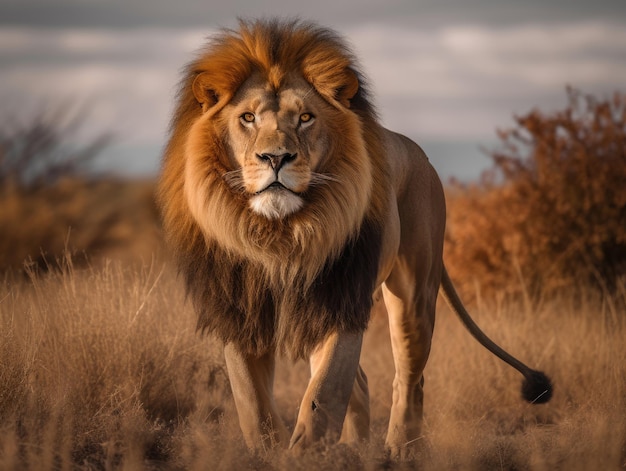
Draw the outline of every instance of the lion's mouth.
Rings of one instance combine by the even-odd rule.
[[[290,189],[278,181],[275,181],[269,185],[261,190],[255,193],[255,195],[258,195],[269,191],[274,192],[278,192],[285,191],[293,194],[297,196],[300,196],[300,194]]]

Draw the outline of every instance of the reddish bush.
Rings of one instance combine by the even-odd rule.
[[[497,290],[514,291],[524,289],[531,294],[537,294],[575,283],[594,284],[610,289],[626,272],[626,96],[616,92],[611,99],[601,100],[568,88],[568,105],[564,110],[548,114],[535,110],[515,119],[517,127],[499,132],[501,147],[491,153],[494,165],[478,185],[454,188],[450,193],[447,257],[452,275],[464,284],[464,291],[472,291],[478,282],[483,292]]]

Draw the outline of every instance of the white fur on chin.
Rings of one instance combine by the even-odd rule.
[[[279,191],[267,190],[250,198],[249,203],[252,210],[256,213],[270,219],[279,219],[287,216],[300,210],[303,205],[303,201],[299,196],[287,191]]]

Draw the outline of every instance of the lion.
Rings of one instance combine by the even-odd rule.
[[[442,184],[421,148],[409,139],[380,126],[365,81],[352,52],[335,32],[312,23],[271,21],[241,21],[238,30],[224,30],[215,36],[187,67],[182,80],[159,181],[158,198],[164,230],[174,253],[198,318],[198,329],[223,341],[225,360],[242,434],[251,449],[264,449],[278,443],[299,451],[322,438],[352,442],[369,438],[368,378],[359,364],[363,334],[368,325],[374,294],[380,290],[387,309],[396,374],[386,444],[395,456],[406,456],[420,435],[423,410],[423,374],[430,348],[439,289],[477,340],[524,375],[523,398],[538,404],[551,399],[550,378],[520,362],[488,339],[468,316],[443,265],[443,245],[446,214]],[[277,354],[310,361],[311,375],[291,434],[286,428],[274,402],[272,389]]]

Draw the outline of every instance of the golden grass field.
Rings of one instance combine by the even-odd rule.
[[[393,463],[386,457],[383,444],[390,404],[393,366],[383,307],[377,306],[363,347],[362,362],[369,378],[372,413],[372,440],[355,447],[323,443],[299,457],[280,449],[260,456],[248,453],[240,435],[219,344],[195,333],[195,318],[180,282],[154,236],[154,221],[140,211],[152,212],[150,205],[133,206],[135,200],[146,201],[147,190],[115,189],[124,211],[97,212],[99,205],[83,203],[81,211],[90,208],[96,231],[118,230],[117,243],[84,249],[79,236],[89,228],[68,231],[53,213],[44,227],[14,208],[13,226],[32,224],[27,234],[38,241],[60,237],[60,250],[47,249],[48,271],[40,261],[30,268],[5,271],[0,286],[0,470],[141,470],[303,469],[548,470],[626,470],[626,287],[622,283],[611,295],[602,295],[582,285],[545,298],[488,298],[474,295],[471,310],[476,321],[497,342],[531,366],[545,371],[555,383],[554,398],[547,404],[533,407],[520,399],[521,376],[486,352],[440,302],[432,356],[425,371],[425,424],[422,453],[411,463]],[[275,386],[278,404],[289,427],[294,425],[299,400],[307,381],[307,366],[281,359]],[[2,247],[3,265],[16,253],[34,253],[19,246],[19,237]],[[63,254],[64,246],[79,254],[94,253],[92,263],[78,262]],[[4,200],[0,205],[0,220],[11,222]],[[72,226],[84,216],[73,213],[64,224]],[[80,191],[70,199],[86,197]],[[125,251],[123,241],[132,241]]]

